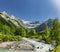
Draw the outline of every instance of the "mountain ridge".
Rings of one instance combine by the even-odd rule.
[[[38,21],[30,22],[32,21],[25,21],[21,19],[19,19],[13,15],[9,15],[4,11],[2,12],[0,12],[0,18],[2,18],[8,22],[13,24],[13,26],[22,26],[26,29],[34,29],[38,32],[43,31],[45,29],[46,25],[47,24],[50,29],[52,26],[53,19],[49,19],[46,21],[41,23]]]

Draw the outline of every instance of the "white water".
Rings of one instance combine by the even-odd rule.
[[[35,46],[34,50],[38,52],[50,52],[48,51],[54,49],[54,46],[50,44],[46,44],[41,42],[38,42],[28,38],[22,38],[25,40],[31,43]]]

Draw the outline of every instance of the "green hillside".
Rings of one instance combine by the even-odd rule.
[[[2,30],[6,31],[6,32],[13,33],[16,27],[11,21],[7,21],[0,16],[0,32],[2,32]],[[13,29],[13,30],[12,31],[12,29]],[[9,32],[9,31],[10,31],[11,32]]]

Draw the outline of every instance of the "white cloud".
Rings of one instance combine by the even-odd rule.
[[[60,0],[50,0],[51,2],[58,11],[60,12]]]

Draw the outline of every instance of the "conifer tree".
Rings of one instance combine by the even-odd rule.
[[[44,36],[47,43],[50,42],[50,31],[47,25],[46,23],[45,34]]]
[[[51,35],[53,41],[54,39],[57,44],[59,44],[60,42],[60,24],[58,19],[54,19],[53,24],[52,31],[51,29],[52,35],[51,33],[52,37]]]

